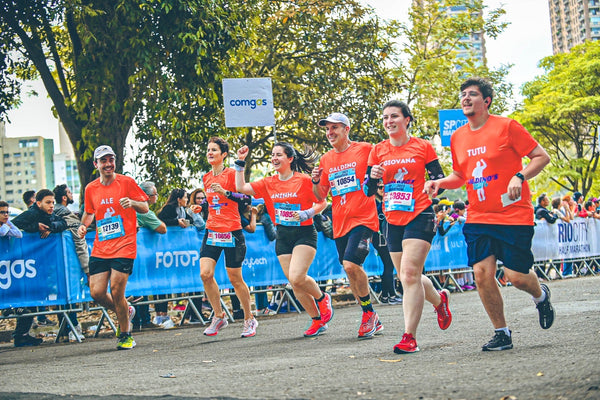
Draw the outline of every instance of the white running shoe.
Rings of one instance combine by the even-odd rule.
[[[242,338],[255,336],[256,332],[256,329],[258,325],[258,321],[254,318],[250,318],[252,319],[245,320],[244,323],[244,327],[241,336]]]
[[[228,322],[225,316],[221,318],[214,316],[209,327],[204,330],[204,335],[209,336],[214,336],[218,334],[219,330],[224,328],[228,326]]]

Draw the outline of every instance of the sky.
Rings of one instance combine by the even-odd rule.
[[[508,63],[514,64],[508,76],[508,81],[514,84],[515,94],[519,94],[521,85],[544,72],[536,67],[539,62],[543,58],[552,54],[549,11],[548,0],[484,0],[484,4],[491,9],[504,6],[506,13],[503,20],[511,23],[497,40],[486,40],[488,67],[495,68]],[[40,94],[36,97],[22,96],[23,104],[18,108],[8,113],[11,123],[6,125],[6,133],[8,137],[27,136],[40,136],[55,139],[55,148],[58,140],[58,124],[51,112],[51,102],[48,97],[41,81],[27,83],[23,92],[34,90]],[[386,19],[396,19],[404,22],[408,22],[408,10],[412,0],[363,0],[374,8],[379,16]]]

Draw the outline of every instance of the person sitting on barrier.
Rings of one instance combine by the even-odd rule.
[[[166,224],[158,218],[152,210],[148,210],[147,213],[136,213],[137,225],[140,228],[146,228],[160,234],[167,234],[167,229]],[[148,304],[134,305],[136,310],[135,315],[132,321],[133,325],[133,329],[152,329],[160,327],[151,321]],[[157,189],[155,183],[151,181],[146,181],[139,184],[140,187],[148,197],[148,201],[147,202],[149,206],[156,204],[158,197]],[[143,296],[140,300],[147,301],[147,297]]]
[[[425,261],[435,234],[435,217],[430,199],[423,191],[426,173],[432,179],[436,180],[445,177],[443,171],[432,145],[427,141],[410,135],[408,129],[414,119],[407,104],[393,99],[383,105],[383,125],[390,138],[374,145],[369,157],[368,179],[365,188],[367,195],[372,196],[381,181],[384,185],[384,200],[383,209],[388,222],[387,239],[390,254],[398,272],[404,289],[403,304],[405,328],[401,341],[392,348],[395,353],[413,353],[419,351],[415,336],[422,315],[425,299],[432,304],[437,314],[438,325],[443,330],[447,329],[453,320],[449,307],[449,291],[445,289],[437,291],[429,278],[423,274]]]
[[[134,260],[137,254],[137,226],[136,213],[147,213],[149,209],[147,203],[148,197],[131,177],[116,173],[116,154],[110,146],[102,145],[94,149],[93,162],[100,176],[85,187],[85,208],[78,234],[84,238],[88,227],[96,220],[96,235],[90,259],[90,294],[100,305],[115,312],[119,323],[116,334],[118,338],[117,350],[126,350],[134,348],[137,344],[131,335],[131,321],[135,313],[135,308],[127,303],[125,296],[126,285],[133,270]],[[110,292],[106,291],[110,281]]]
[[[246,183],[244,174],[249,148],[244,146],[236,152],[239,159],[235,161],[236,177],[236,187],[238,191],[264,199],[267,210],[277,229],[277,237],[275,245],[276,255],[297,299],[312,319],[311,325],[304,333],[305,338],[318,335],[327,329],[327,324],[333,316],[333,309],[331,305],[331,296],[327,293],[322,292],[315,280],[308,275],[308,270],[316,254],[317,244],[317,234],[312,218],[327,206],[326,199],[318,200],[313,193],[311,179],[306,173],[310,172],[316,157],[312,151],[301,153],[285,142],[278,142],[273,146],[271,160],[272,166],[278,174],[249,183]]]
[[[54,213],[64,219],[67,224],[68,229],[71,233],[77,256],[80,262],[80,266],[89,281],[89,252],[86,240],[78,235],[78,229],[81,224],[79,217],[70,210],[67,206],[74,202],[72,193],[69,187],[65,183],[57,186],[53,189],[56,203]],[[71,331],[68,325],[68,337],[71,342],[77,341],[76,336],[81,340],[85,340],[79,320],[78,322],[76,313],[69,313],[69,318],[72,322],[75,328],[75,332]],[[62,315],[59,315],[59,321],[62,321]]]
[[[197,228],[198,231],[203,231],[206,226],[206,221],[208,217],[208,204],[206,201],[206,195],[202,189],[198,188],[193,191],[189,196],[188,204],[186,210],[187,214],[191,217],[193,221],[193,225]],[[191,211],[191,205],[199,205],[203,208],[201,212],[197,213]]]
[[[206,225],[206,229],[200,251],[200,271],[206,294],[213,309],[214,315],[210,325],[203,333],[208,336],[216,336],[219,331],[227,326],[228,322],[224,311],[221,305],[220,290],[214,275],[217,262],[223,251],[225,255],[225,264],[228,277],[240,301],[244,314],[244,325],[241,337],[250,337],[255,335],[258,324],[252,313],[249,289],[242,275],[242,265],[246,252],[245,238],[242,230],[240,215],[237,202],[231,199],[235,188],[235,170],[225,167],[224,162],[229,153],[229,145],[223,138],[213,137],[209,140],[207,147],[207,159],[213,169],[202,177],[209,206],[209,215]],[[202,207],[198,205],[192,205],[190,209],[194,212],[201,212]],[[217,187],[226,190],[225,195],[216,191]]]

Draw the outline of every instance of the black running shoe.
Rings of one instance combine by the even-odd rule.
[[[555,316],[555,311],[550,301],[551,293],[550,295],[550,290],[546,284],[540,284],[542,290],[546,293],[546,297],[543,301],[536,305],[539,315],[539,322],[542,329],[547,329],[551,327],[553,323]]]
[[[512,340],[511,336],[507,335],[502,331],[495,331],[494,337],[487,343],[482,346],[482,351],[498,351],[512,349],[513,347]]]

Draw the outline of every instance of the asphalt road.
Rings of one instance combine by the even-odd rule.
[[[356,336],[360,315],[359,306],[338,308],[327,332],[316,338],[303,338],[302,333],[308,322],[307,315],[290,314],[261,318],[256,337],[241,339],[241,323],[232,324],[213,339],[203,336],[201,326],[136,333],[137,347],[130,351],[116,351],[116,338],[88,339],[82,344],[45,344],[36,348],[14,348],[7,344],[0,345],[0,399],[121,399],[125,398],[166,399],[345,399],[600,399],[600,278],[592,277],[549,282],[558,319],[550,330],[543,330],[538,326],[537,312],[529,296],[511,287],[502,289],[509,326],[513,332],[514,350],[482,353],[481,346],[491,338],[493,331],[476,292],[451,295],[450,304],[455,320],[446,332],[438,328],[431,305],[426,305],[417,338],[421,352],[408,355],[395,355],[391,349],[399,340],[403,325],[402,306],[376,306],[385,327],[384,334],[371,340],[359,341]]]

